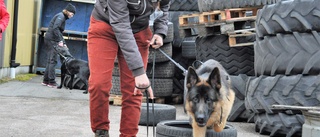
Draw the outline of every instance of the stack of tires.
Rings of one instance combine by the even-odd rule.
[[[264,6],[258,13],[256,23],[256,41],[254,47],[255,58],[254,67],[256,77],[251,77],[247,82],[245,104],[247,109],[255,113],[255,123],[256,131],[262,134],[267,134],[271,136],[301,136],[302,126],[304,122],[304,118],[300,111],[273,109],[272,105],[316,106],[320,106],[320,57],[319,59],[320,51],[320,0],[287,0],[274,4]]]
[[[172,57],[173,55],[173,60],[178,63],[184,68],[186,69],[194,62],[195,58],[195,37],[187,37],[185,38],[180,36],[179,29],[179,16],[182,15],[197,13],[199,12],[198,8],[198,4],[197,0],[171,0],[171,3],[169,11],[169,21],[173,23],[174,37],[173,41],[172,42],[173,52]],[[169,103],[178,104],[179,104],[183,102],[183,93],[184,89],[183,85],[184,81],[184,72],[176,66],[175,67],[173,79],[173,84],[172,101]],[[197,22],[197,19],[191,19],[190,22]],[[194,29],[193,32],[194,34],[198,34],[197,33]]]

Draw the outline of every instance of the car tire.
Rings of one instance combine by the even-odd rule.
[[[192,132],[192,128],[188,120],[169,120],[167,121],[163,121],[157,124],[156,129],[156,136],[159,137],[191,137],[193,136]],[[237,133],[236,129],[232,126],[228,124],[226,124],[226,126],[223,131],[219,132],[215,132],[214,130],[210,129],[209,128],[206,132],[206,137],[237,137]]]
[[[160,104],[154,103],[153,105],[154,109],[154,116],[153,114],[152,105],[150,102],[149,105],[149,113],[147,110],[147,103],[142,103],[140,115],[140,118],[139,125],[152,125],[156,126],[159,122],[167,120],[175,120],[176,118],[176,109],[174,106],[165,104]],[[149,120],[147,120],[147,116],[149,115]]]

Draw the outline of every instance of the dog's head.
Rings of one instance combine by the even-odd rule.
[[[211,114],[214,112],[215,108],[215,103],[219,100],[220,92],[221,85],[220,72],[218,67],[215,67],[211,72],[208,77],[204,79],[204,78],[198,76],[195,69],[193,67],[189,67],[188,69],[188,73],[186,77],[187,99],[186,103],[187,103],[188,107],[187,111],[188,111],[193,114],[194,114],[194,120],[198,123],[196,124],[200,127],[206,126],[206,124]]]

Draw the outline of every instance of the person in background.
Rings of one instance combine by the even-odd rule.
[[[46,67],[43,80],[42,85],[47,86],[52,88],[56,88],[57,86],[55,79],[56,78],[55,69],[57,62],[58,53],[57,52],[54,48],[56,47],[54,46],[66,46],[66,43],[63,37],[63,32],[65,28],[65,21],[73,17],[76,12],[76,7],[73,5],[69,3],[63,10],[62,12],[58,13],[54,16],[50,22],[49,26],[44,38],[45,45],[47,49],[47,57],[48,55]]]
[[[90,112],[91,128],[96,137],[109,137],[110,121],[108,117],[109,113],[109,101],[110,91],[112,87],[112,72],[115,60],[117,57],[120,74],[120,88],[122,96],[122,101],[120,129],[120,137],[135,137],[138,132],[138,125],[140,117],[140,112],[143,93],[146,89],[152,99],[153,97],[153,92],[148,78],[146,74],[146,69],[150,45],[156,49],[163,45],[163,40],[166,36],[168,28],[168,13],[170,5],[170,0],[144,0],[140,1],[124,0],[96,0],[94,8],[92,12],[88,32],[88,40],[87,47],[90,72],[89,82],[90,104]],[[150,16],[156,9],[159,2],[159,7],[163,14],[154,20],[154,35],[149,27],[149,22]]]
[[[7,27],[9,22],[10,16],[7,10],[5,5],[4,0],[0,0],[0,7],[1,5],[0,9],[1,7],[0,12],[1,17],[0,22],[0,35],[1,33],[0,37],[0,40],[2,40],[2,34],[5,30]]]

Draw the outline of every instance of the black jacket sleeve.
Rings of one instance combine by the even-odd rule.
[[[54,34],[56,38],[59,38],[59,41],[63,41],[63,43],[65,43],[65,39],[64,41],[62,32],[64,31],[64,25],[66,20],[63,14],[62,15],[60,14],[55,20],[52,28],[53,30],[53,36]]]

